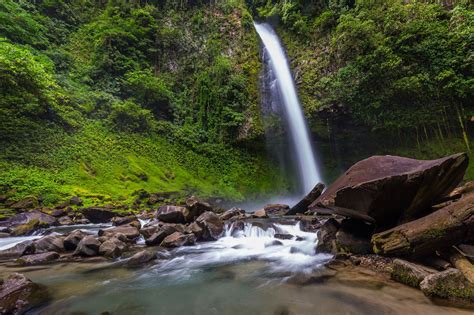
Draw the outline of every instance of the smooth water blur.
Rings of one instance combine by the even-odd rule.
[[[255,23],[254,26],[262,41],[266,51],[269,55],[271,68],[276,78],[276,83],[272,88],[278,89],[279,98],[284,109],[285,118],[288,122],[288,126],[296,162],[297,162],[299,179],[303,190],[301,195],[305,195],[319,182],[323,182],[313,151],[306,123],[297,94],[296,88],[293,79],[285,53],[277,35],[269,24],[265,23]]]

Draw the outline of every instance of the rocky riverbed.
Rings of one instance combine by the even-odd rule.
[[[80,198],[75,197],[54,209],[42,208],[34,199],[20,201],[10,205],[16,214],[1,223],[0,254],[0,273],[3,279],[0,295],[0,313],[94,313],[109,312],[114,314],[173,313],[194,311],[199,314],[208,310],[232,314],[244,310],[254,313],[284,314],[341,313],[373,314],[406,312],[423,314],[468,313],[474,302],[473,264],[474,184],[461,182],[467,163],[466,155],[459,154],[438,160],[424,161],[388,156],[371,158],[357,163],[325,190],[320,183],[296,205],[272,204],[252,213],[236,208],[222,211],[195,197],[189,197],[184,204],[160,206],[139,214],[105,207],[82,207]]]

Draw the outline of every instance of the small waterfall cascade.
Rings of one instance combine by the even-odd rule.
[[[264,46],[264,62],[268,65],[264,79],[272,82],[263,82],[264,88],[269,91],[262,96],[270,99],[264,100],[275,112],[281,113],[283,119],[286,125],[289,138],[291,154],[291,159],[295,164],[295,168],[297,175],[301,195],[304,195],[312,189],[316,183],[323,181],[318,167],[311,143],[307,126],[297,94],[296,88],[284,50],[277,34],[269,24],[265,23],[255,23],[254,25],[256,30],[259,35]]]

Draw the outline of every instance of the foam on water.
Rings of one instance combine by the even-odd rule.
[[[299,222],[292,225],[280,224],[273,224],[267,228],[263,228],[254,224],[246,222],[242,230],[237,230],[235,223],[227,224],[223,237],[216,241],[203,243],[193,246],[178,248],[175,253],[176,257],[164,260],[154,268],[156,272],[184,279],[188,278],[192,273],[208,267],[231,264],[243,261],[258,260],[266,262],[269,273],[290,272],[310,272],[322,265],[330,259],[331,255],[315,253],[314,249],[317,242],[316,234],[302,231]],[[275,238],[276,233],[285,234],[291,234],[293,238],[285,240]]]

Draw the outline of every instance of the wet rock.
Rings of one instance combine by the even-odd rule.
[[[30,196],[14,203],[10,206],[11,208],[16,210],[29,209],[37,208],[39,205],[39,201],[37,197],[33,196]]]
[[[48,235],[34,241],[35,245],[35,253],[52,252],[50,251],[58,252],[62,252],[65,250],[64,245],[64,241],[65,237],[61,235]]]
[[[141,226],[136,216],[134,215],[132,215],[130,216],[121,217],[117,216],[112,218],[111,221],[114,226],[119,226],[128,224],[138,228],[142,227]]]
[[[252,216],[256,218],[267,218],[268,216],[265,210],[266,209],[262,209],[255,211]]]
[[[59,218],[63,216],[66,216],[67,215],[67,211],[64,209],[56,209],[52,210],[49,214],[54,217]]]
[[[315,185],[315,186],[305,197],[289,210],[286,213],[286,215],[294,215],[300,213],[305,213],[310,205],[312,203],[321,195],[325,187],[323,183],[319,183]]]
[[[32,211],[20,213],[16,215],[9,219],[8,224],[12,230],[11,234],[14,236],[26,235],[30,234],[34,231],[39,228],[43,228],[48,227],[53,225],[57,225],[57,221],[54,217],[37,210],[32,210]]]
[[[126,246],[125,243],[116,238],[112,238],[112,239],[104,241],[100,246],[98,251],[100,255],[105,256],[103,257],[114,258],[119,257],[123,254],[122,253]]]
[[[316,246],[316,252],[333,253],[333,254],[337,252],[336,234],[340,227],[340,225],[334,218],[330,218],[322,225],[320,229],[317,233],[318,242]]]
[[[81,209],[81,212],[86,219],[93,223],[104,223],[108,222],[117,214],[110,209],[105,207],[90,207],[88,208]]]
[[[137,239],[140,235],[139,231],[136,227],[128,225],[120,225],[122,226],[112,227],[114,228],[103,229],[99,230],[98,235],[100,236],[111,237],[119,233],[124,235],[126,236],[128,240],[133,240]]]
[[[74,230],[64,239],[63,244],[65,250],[70,251],[75,250],[80,241],[85,237],[90,235],[90,234],[81,230]]]
[[[192,234],[183,234],[179,232],[174,232],[174,233],[166,237],[162,242],[160,246],[165,247],[177,247],[191,245],[195,244],[195,236]]]
[[[232,218],[240,215],[245,213],[245,211],[239,208],[234,207],[226,211],[220,215],[221,220],[228,220]]]
[[[437,200],[451,192],[462,179],[468,164],[467,154],[462,153],[436,160],[424,161],[394,156],[375,156],[361,161],[352,166],[348,171],[337,180],[319,197],[308,208],[316,213],[321,206],[335,206],[354,210],[356,212],[372,217],[377,223],[378,230],[383,230],[419,217]]]
[[[146,245],[151,246],[159,245],[166,237],[176,232],[184,232],[180,229],[176,229],[178,228],[174,225],[162,225],[150,236],[145,240]]]
[[[267,214],[278,215],[282,215],[286,213],[287,213],[290,208],[288,205],[284,204],[268,204],[264,206],[264,209]]]
[[[301,217],[299,222],[300,226],[300,229],[305,232],[307,232],[316,233],[322,225],[320,221],[315,217],[311,217],[303,216],[305,217]]]
[[[137,267],[156,259],[156,253],[150,251],[144,250],[135,254],[129,258],[125,261],[125,265],[131,267]]]
[[[203,237],[205,233],[205,230],[201,223],[193,222],[186,228],[185,232],[188,234],[193,234],[196,236],[196,240],[201,240]]]
[[[421,218],[398,226],[389,230],[372,235],[372,245],[375,253],[386,255],[408,256],[417,257],[429,255],[440,249],[447,248],[454,245],[474,239],[474,194],[470,194],[453,203],[448,206]]]
[[[420,287],[424,294],[430,297],[435,297],[442,298],[458,302],[470,303],[474,303],[474,284],[470,283],[462,274],[459,270],[451,268],[445,271],[436,273],[426,276],[420,284]]]
[[[75,225],[76,224],[89,224],[91,223],[88,219],[82,218],[84,219],[80,219],[74,220]]]
[[[34,283],[23,275],[18,273],[12,273],[2,284],[0,290],[0,314],[22,314],[34,307],[45,302],[49,299],[49,295],[45,286]]]
[[[293,238],[294,236],[290,234],[284,234],[278,233],[274,235],[275,238],[284,240],[288,240]]]
[[[188,223],[193,221],[198,217],[205,212],[210,211],[208,212],[213,212],[213,209],[208,203],[198,200],[194,195],[186,200],[186,204],[188,211],[185,215],[184,220]]]
[[[10,248],[3,250],[0,251],[0,259],[11,259],[20,257],[24,255],[33,254],[35,251],[35,245],[33,241],[29,240],[25,241],[17,244]]]
[[[420,283],[424,280],[424,278],[432,274],[437,272],[436,270],[417,264],[400,259],[394,259],[393,262],[393,269],[391,273],[391,278],[396,281],[417,288],[419,288]]]
[[[83,238],[78,244],[75,251],[74,251],[73,255],[78,256],[94,256],[98,255],[99,250],[101,243],[95,238],[91,235],[88,235]]]
[[[63,216],[58,219],[58,223],[61,225],[70,225],[74,224],[74,223],[70,217],[68,216]]]
[[[29,255],[23,256],[17,259],[16,263],[27,266],[34,265],[40,265],[49,263],[57,260],[61,256],[56,252],[44,252],[44,253]]]
[[[204,230],[201,236],[200,240],[217,240],[222,234],[224,230],[224,222],[213,212],[208,211],[203,213],[196,219],[196,223],[198,223]]]
[[[185,217],[189,217],[188,209],[184,207],[178,206],[163,206],[158,208],[156,215],[157,219],[163,222],[172,223],[185,223]]]

